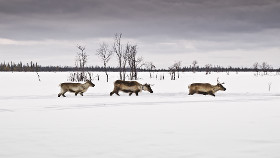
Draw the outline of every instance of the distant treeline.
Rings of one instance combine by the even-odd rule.
[[[21,62],[17,63],[11,62],[6,62],[0,63],[0,71],[23,72],[59,72],[76,71],[80,71],[80,69],[76,67],[66,66],[42,66],[34,62],[30,61],[32,62],[24,64]],[[192,67],[191,65],[188,67],[181,67],[177,69],[176,70],[176,71],[185,72],[209,72],[207,73],[216,72],[267,72],[280,72],[280,68],[276,69],[271,67],[266,68],[262,68],[234,67],[224,67],[220,66],[202,67],[196,66],[198,67]],[[140,72],[168,72],[171,70],[169,69],[154,69],[138,68],[137,70]],[[88,66],[90,67],[85,67],[85,71],[91,71],[104,72],[105,68],[104,67],[96,66]],[[107,67],[107,71],[114,72],[119,72],[120,69],[117,67]],[[127,68],[127,72],[129,72],[130,68]]]

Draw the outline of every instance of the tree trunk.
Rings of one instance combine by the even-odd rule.
[[[108,75],[106,67],[105,68],[106,80],[108,83]]]
[[[122,68],[121,59],[119,59],[119,64],[120,68],[119,72],[120,70],[119,74],[120,76],[120,80],[122,80]]]

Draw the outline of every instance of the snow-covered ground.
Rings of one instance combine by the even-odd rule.
[[[66,98],[58,98],[59,88],[59,83],[67,81],[69,72],[49,73],[40,73],[41,82],[39,82],[36,73],[22,73],[0,72],[0,158],[135,158],[275,158],[280,158],[280,76],[273,73],[266,76],[256,76],[252,73],[229,73],[213,73],[209,75],[202,73],[180,73],[180,78],[174,81],[170,80],[169,74],[165,72],[165,80],[159,80],[159,76],[164,73],[157,73],[158,78],[149,79],[149,73],[140,73],[140,83],[146,83],[155,84],[152,88],[155,93],[142,92],[138,96],[120,93],[121,96],[108,96],[113,88],[113,81],[117,79],[119,73],[110,73],[110,81],[106,84],[104,73],[98,72],[93,74],[100,74],[101,81],[94,80],[95,88],[90,88],[83,96],[76,96],[72,93],[66,93]],[[216,97],[199,95],[189,96],[187,86],[194,82],[207,82],[215,84],[218,76],[221,82],[225,82],[226,92],[216,92]],[[269,84],[271,84],[271,88],[269,92]]]

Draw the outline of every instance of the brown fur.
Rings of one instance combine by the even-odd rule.
[[[79,94],[83,96],[83,93],[86,92],[89,87],[93,87],[95,86],[91,81],[87,80],[84,84],[78,83],[62,83],[60,84],[61,90],[61,91],[58,95],[59,98],[62,94],[63,97],[67,97],[65,95],[65,93],[69,91],[69,92],[73,92],[77,97],[77,94]]]
[[[209,95],[215,96],[215,93],[220,90],[223,91],[224,91],[227,89],[221,85],[223,84],[218,83],[217,85],[212,85],[208,83],[194,83],[190,85],[189,86],[189,95],[192,95],[196,93],[198,94]]]
[[[143,90],[146,91],[149,91],[150,93],[154,93],[153,92],[149,84],[145,84],[143,85],[139,83],[136,81],[128,81],[116,80],[114,83],[114,89],[110,94],[111,97],[114,93],[118,95],[119,95],[119,91],[122,91],[126,93],[130,93],[129,94],[131,97],[132,93],[135,93],[137,97],[139,95],[137,94]]]

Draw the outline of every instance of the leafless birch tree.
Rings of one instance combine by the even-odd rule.
[[[109,47],[108,44],[104,43],[103,43],[99,46],[101,47],[97,50],[97,54],[103,63],[104,69],[106,75],[106,79],[108,83],[108,78],[107,65],[113,54],[113,53],[110,49],[109,51]]]
[[[81,52],[77,52],[76,61],[76,66],[79,70],[80,72],[81,70],[80,75],[77,75],[77,79],[78,81],[82,81],[86,80],[85,67],[86,64],[88,60],[88,56],[85,51],[85,46],[77,45],[77,47],[80,51]],[[78,71],[77,74],[79,74]]]
[[[195,60],[192,62],[193,68],[192,66],[193,70],[193,73],[195,73],[196,69],[197,66],[195,66],[199,63]]]
[[[137,45],[131,45],[127,44],[126,50],[128,51],[126,51],[128,54],[128,62],[130,69],[130,80],[137,80],[138,78],[137,73],[137,69],[143,66],[144,65],[143,60],[143,58],[141,57],[137,57]]]
[[[85,51],[85,46],[83,46],[77,45],[77,47],[80,51],[81,52],[77,52],[76,61],[76,67],[78,67],[83,73],[85,70],[85,66],[88,60],[88,56]]]
[[[256,61],[253,65],[253,69],[255,70],[257,74],[256,75],[260,74],[259,73],[259,63],[257,62]]]
[[[265,76],[266,75],[268,74],[268,70],[272,67],[266,62],[264,62],[261,64],[261,68]]]
[[[85,51],[85,46],[77,45],[78,50],[79,48],[79,53],[78,51],[76,56],[75,63],[76,69],[79,71],[75,73],[70,73],[70,75],[69,80],[72,81],[84,81],[88,79],[91,79],[91,75],[88,71],[88,73],[85,73],[86,70],[85,69],[86,64],[88,60],[88,56]]]
[[[211,73],[211,69],[212,65],[210,64],[206,64],[205,67],[206,75]]]
[[[123,79],[122,73],[123,67],[122,63],[123,64],[122,58],[123,60],[123,52],[121,42],[122,35],[121,33],[119,34],[115,34],[115,39],[113,47],[113,53],[114,51],[117,56],[118,61],[119,65],[119,70],[120,80],[124,80]]]
[[[150,74],[150,78],[152,78],[152,73],[151,72],[156,69],[156,66],[151,62],[146,62],[145,65],[146,69],[148,70]]]
[[[178,78],[180,77],[179,74],[179,72],[181,68],[181,61],[179,61],[175,63],[174,66],[174,67],[177,72]]]

